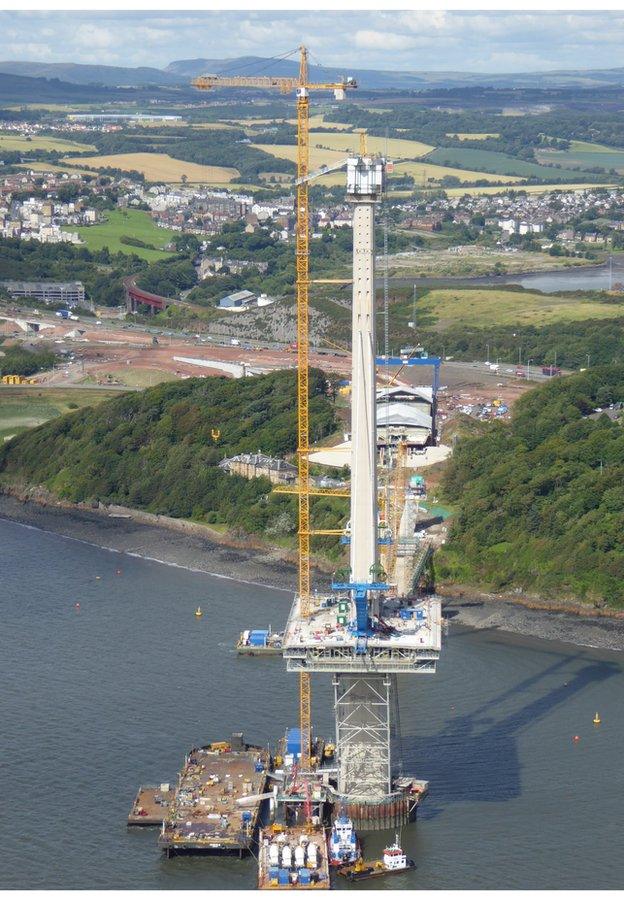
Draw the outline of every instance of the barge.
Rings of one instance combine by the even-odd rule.
[[[174,793],[169,784],[163,784],[159,786],[143,785],[139,788],[127,821],[128,826],[133,827],[161,826],[167,815]]]
[[[159,846],[167,857],[183,853],[236,853],[241,857],[252,849],[257,836],[262,804],[270,795],[264,793],[271,761],[268,750],[243,743],[242,734],[236,734],[228,741],[214,743],[192,749],[187,755],[159,837]]]

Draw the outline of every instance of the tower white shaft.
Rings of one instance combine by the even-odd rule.
[[[376,398],[375,367],[375,299],[374,276],[375,243],[374,226],[374,198],[370,194],[358,197],[348,197],[354,203],[353,218],[353,302],[352,311],[351,496],[350,518],[351,522],[350,563],[352,581],[361,583],[376,580],[371,573],[378,560],[377,535]]]

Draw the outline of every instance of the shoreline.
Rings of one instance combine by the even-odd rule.
[[[97,546],[110,551],[123,553],[195,572],[289,592],[295,592],[297,580],[296,559],[291,551],[268,547],[250,538],[239,540],[198,524],[114,506],[93,508],[83,505],[65,503],[38,491],[19,492],[0,488],[0,519]],[[492,630],[602,650],[624,651],[624,613],[595,610],[575,604],[552,603],[534,598],[486,594],[468,586],[449,585],[439,588],[443,611],[450,623],[477,630]],[[327,587],[328,573],[317,567],[313,570],[316,587]]]

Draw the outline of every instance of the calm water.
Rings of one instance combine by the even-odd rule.
[[[268,742],[297,720],[296,677],[287,674],[280,659],[238,659],[230,649],[241,627],[282,623],[289,605],[290,595],[110,553],[69,540],[0,521],[0,580],[2,619],[0,718],[0,789],[3,805],[1,888],[219,889],[255,887],[254,859],[161,859],[153,830],[126,831],[124,821],[139,783],[172,779],[190,745],[243,729],[249,739]],[[382,886],[397,888],[619,888],[624,881],[622,845],[624,657],[487,633],[472,633],[456,627],[449,636],[438,676],[406,679],[402,687],[402,722],[407,769],[432,782],[417,824],[404,829],[403,842],[419,868]],[[314,685],[316,728],[330,734],[330,679],[315,678]],[[366,836],[366,853],[376,853],[388,835]],[[605,723],[596,730],[590,721],[598,709]],[[200,621],[192,613],[199,602],[205,611]],[[380,889],[375,880],[359,887]]]
[[[587,268],[581,267],[528,275],[524,276],[508,276],[502,279],[503,283],[518,284],[524,288],[538,290],[547,293],[559,291],[602,291],[609,290],[609,286],[624,283],[624,268],[614,261],[611,277],[608,263],[603,266]]]

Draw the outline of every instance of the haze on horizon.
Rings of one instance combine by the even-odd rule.
[[[394,70],[496,73],[548,71],[560,69],[614,68],[622,65],[621,47],[624,43],[624,12],[509,11],[388,11],[384,12],[206,11],[110,11],[88,12],[53,11],[47,12],[0,12],[0,59],[165,68],[171,61],[201,57],[221,59],[249,55],[270,57],[284,54],[304,41],[310,49],[313,61],[330,66]]]

